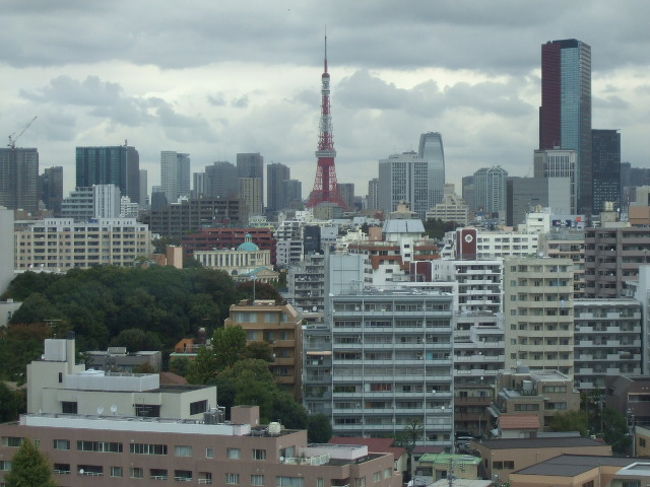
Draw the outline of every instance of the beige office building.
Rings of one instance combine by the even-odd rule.
[[[514,368],[519,365],[525,365],[537,369],[555,369],[573,378],[574,369],[573,278],[573,261],[568,259],[530,258],[507,258],[504,262],[504,311],[506,323],[506,368]]]

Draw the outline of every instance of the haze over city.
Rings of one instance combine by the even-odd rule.
[[[140,151],[140,167],[149,171],[149,185],[158,184],[161,149],[190,153],[193,172],[219,159],[234,162],[236,152],[260,152],[267,162],[282,162],[291,168],[293,177],[303,180],[305,197],[313,184],[318,127],[324,29],[327,24],[332,92],[332,110],[339,182],[354,182],[363,195],[368,180],[377,176],[377,160],[393,153],[417,148],[419,133],[438,130],[444,138],[448,181],[458,184],[461,176],[498,163],[512,175],[529,175],[538,138],[538,107],[540,103],[540,44],[553,39],[578,38],[592,45],[593,128],[620,128],[622,139],[622,159],[640,167],[647,165],[645,142],[650,123],[645,107],[650,103],[650,84],[647,79],[649,36],[646,26],[650,6],[642,1],[625,2],[625,7],[605,1],[569,3],[556,1],[533,4],[507,1],[483,2],[416,2],[406,5],[389,2],[194,2],[189,6],[168,2],[9,2],[3,5],[4,26],[0,33],[3,82],[0,86],[1,133],[5,136],[20,130],[34,115],[39,118],[20,140],[19,146],[39,148],[41,166],[64,165],[65,192],[74,187],[74,147],[88,145],[119,145],[126,139]]]

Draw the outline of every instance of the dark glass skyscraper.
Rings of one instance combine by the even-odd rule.
[[[436,132],[425,133],[420,136],[418,153],[419,157],[426,160],[428,164],[428,177],[429,207],[432,207],[441,202],[444,196],[445,174],[445,165],[443,145],[440,133]]]
[[[45,168],[43,174],[39,176],[39,187],[40,199],[48,210],[52,211],[54,216],[61,216],[61,210],[63,198],[63,166],[53,166],[55,167]]]
[[[272,163],[267,165],[267,208],[271,211],[277,211],[282,209],[285,202],[283,187],[284,181],[290,180],[290,168],[283,164],[279,163]]]
[[[76,187],[89,187],[95,184],[113,184],[119,187],[122,195],[129,196],[132,202],[140,202],[139,165],[139,153],[133,146],[122,146],[82,147],[76,147]]]
[[[577,151],[578,168],[577,173],[579,184],[577,189],[578,209],[580,213],[590,214],[593,206],[592,179],[593,179],[591,153],[592,148],[591,135],[591,49],[589,45],[576,39],[550,41],[541,46],[542,102],[539,111],[539,149],[571,149]]]
[[[20,148],[11,147],[0,149],[0,206],[4,206],[9,209],[23,209],[30,212],[36,212],[38,208],[39,195],[38,190],[39,166],[39,155],[36,148]]]
[[[614,203],[614,207],[620,207],[621,193],[621,156],[620,133],[616,130],[601,130],[593,129],[592,134],[593,202],[593,214],[600,213],[604,208],[604,203],[608,201]]]

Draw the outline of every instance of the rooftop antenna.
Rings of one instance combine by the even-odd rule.
[[[324,72],[327,73],[327,39],[326,24],[325,26],[324,45]]]

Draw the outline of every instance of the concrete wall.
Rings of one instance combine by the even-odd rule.
[[[14,211],[0,207],[0,294],[4,293],[14,276]]]

